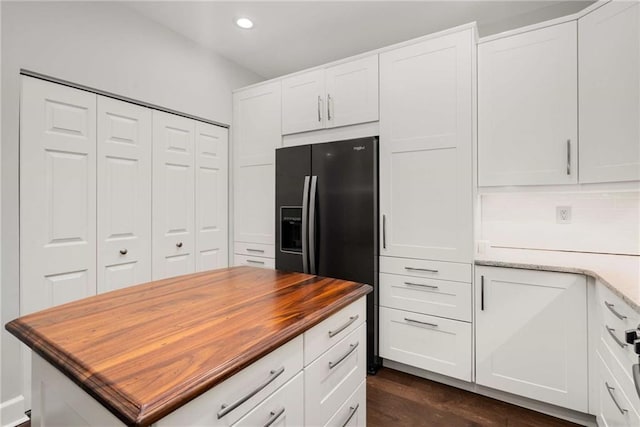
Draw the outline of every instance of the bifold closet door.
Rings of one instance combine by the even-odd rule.
[[[153,250],[152,275],[154,280],[191,273],[195,271],[195,223],[194,207],[195,203],[195,175],[194,171],[195,149],[195,121],[179,116],[153,110],[153,171],[152,228]]]
[[[196,237],[195,242],[196,250],[195,271],[204,271],[228,266],[228,149],[228,129],[221,127],[201,122],[196,122],[196,162],[195,189]]]
[[[20,314],[22,315],[96,294],[96,94],[23,76],[20,116]]]
[[[151,192],[152,110],[98,95],[98,104],[97,183],[97,231],[98,235],[97,258],[97,289],[98,293],[119,289],[151,280]]]

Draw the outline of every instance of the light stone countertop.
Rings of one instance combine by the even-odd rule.
[[[549,271],[575,273],[591,276],[598,280],[619,296],[640,314],[640,256],[613,255],[542,250],[489,248],[486,252],[475,255],[475,264],[479,265]]]

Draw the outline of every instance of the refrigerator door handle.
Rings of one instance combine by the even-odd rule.
[[[305,176],[303,189],[302,214],[302,257],[303,273],[309,273],[308,256],[308,220],[309,194],[310,176]]]
[[[312,274],[317,274],[316,263],[316,256],[315,251],[316,247],[315,243],[316,225],[315,210],[317,190],[317,176],[312,176],[311,181],[311,185],[309,207],[309,238],[308,242],[309,250],[310,272]]]

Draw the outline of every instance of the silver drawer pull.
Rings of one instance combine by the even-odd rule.
[[[424,268],[408,267],[404,267],[406,270],[411,271],[418,271],[434,273],[438,273],[438,270]]]
[[[359,403],[358,403],[354,406],[352,406],[349,408],[350,410],[349,414],[346,420],[342,425],[342,427],[345,427],[350,421],[356,413],[359,408]]]
[[[241,405],[266,387],[285,371],[285,367],[283,366],[276,370],[271,370],[268,378],[263,382],[257,386],[250,392],[244,396],[232,403],[228,405],[224,404],[221,405],[221,410],[217,414],[217,418],[220,419]]]
[[[405,285],[423,287],[431,289],[437,289],[440,287],[433,285],[424,284],[409,282],[404,282]]]
[[[618,319],[623,320],[627,319],[627,316],[621,314],[616,310],[614,309],[615,305],[606,301],[604,303],[605,305]]]
[[[341,332],[356,321],[359,317],[359,315],[354,315],[356,316],[351,316],[348,321],[337,329],[333,331],[328,331],[329,338],[333,337]]]
[[[264,253],[265,251],[261,249],[246,248],[246,251],[249,252],[260,253]]]
[[[279,410],[270,412],[270,417],[264,425],[264,427],[269,427],[283,415],[285,411],[285,407],[283,407]]]
[[[621,348],[625,348],[627,345],[627,344],[621,341],[615,334],[615,329],[613,328],[611,328],[607,325],[605,325],[605,327],[610,335],[614,340]]]
[[[414,323],[427,326],[434,327],[438,327],[438,325],[433,323],[425,322],[412,319],[408,318],[404,318],[405,321],[407,322]]]
[[[618,402],[617,401],[613,393],[614,389],[616,388],[609,386],[607,382],[605,380],[605,385],[610,396],[614,403],[618,409],[623,415],[627,413],[629,411],[626,409],[622,408]]]
[[[254,260],[250,259],[247,259],[246,262],[249,263],[264,265],[266,263],[263,261]]]
[[[332,369],[337,366],[344,360],[358,347],[359,343],[359,342],[354,343],[356,344],[350,344],[350,347],[348,351],[335,362],[329,362],[329,368]]]

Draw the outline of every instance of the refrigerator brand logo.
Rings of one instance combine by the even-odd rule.
[[[365,146],[357,146],[353,147],[354,152],[355,151],[358,151],[365,150]]]

